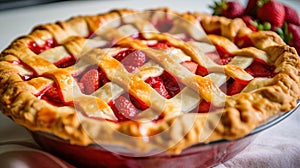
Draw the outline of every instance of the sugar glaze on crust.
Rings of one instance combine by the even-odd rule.
[[[17,39],[1,53],[0,72],[0,92],[2,96],[0,100],[1,109],[4,114],[10,117],[17,123],[26,127],[31,130],[49,132],[76,145],[87,145],[95,143],[102,145],[108,144],[123,147],[143,153],[155,150],[166,150],[173,153],[178,153],[187,147],[199,143],[225,139],[230,140],[242,137],[246,135],[274,114],[281,112],[286,112],[296,107],[296,103],[300,96],[299,83],[299,57],[295,49],[285,44],[277,34],[272,32],[252,32],[241,19],[230,19],[199,13],[186,13],[180,14],[168,9],[159,9],[148,11],[154,16],[158,12],[167,12],[181,17],[196,25],[200,22],[204,30],[208,31],[219,30],[221,35],[208,34],[207,38],[214,44],[223,46],[240,60],[258,58],[276,67],[276,74],[273,78],[263,79],[254,78],[241,93],[231,96],[223,95],[217,88],[214,82],[221,78],[228,76],[235,77],[237,73],[240,79],[251,79],[243,70],[235,69],[236,65],[218,66],[206,64],[208,69],[218,68],[225,72],[225,75],[210,79],[189,75],[182,77],[182,82],[190,88],[185,90],[186,93],[197,93],[194,98],[199,101],[200,98],[225,107],[209,113],[189,113],[182,110],[173,100],[163,99],[140,79],[147,73],[141,73],[137,77],[125,72],[114,59],[101,49],[89,49],[86,44],[89,33],[98,31],[100,27],[111,21],[118,23],[121,17],[135,13],[136,11],[125,9],[120,10],[114,10],[107,13],[93,16],[77,16],[66,21],[36,26],[30,34]],[[121,122],[113,122],[114,116],[104,100],[112,97],[97,98],[87,95],[71,95],[79,89],[74,84],[74,80],[70,74],[75,71],[75,66],[62,69],[58,68],[50,61],[55,56],[48,54],[45,59],[34,53],[28,48],[28,44],[33,41],[42,44],[48,39],[54,39],[62,46],[58,51],[70,53],[76,57],[80,57],[84,51],[85,61],[95,62],[108,73],[122,73],[122,77],[127,80],[119,80],[118,76],[108,77],[113,81],[141,99],[148,104],[152,104],[154,109],[162,112],[165,117],[161,122],[146,122],[142,120]],[[62,92],[65,102],[75,101],[75,106],[88,111],[89,115],[101,115],[102,120],[89,118],[77,111],[74,106],[55,106],[35,96],[47,86],[54,83],[58,84]],[[118,45],[125,48],[130,47],[144,51],[159,63],[162,55],[172,63],[167,62],[158,65],[170,70],[181,68],[171,66],[176,63],[163,52],[149,49],[141,42],[124,37],[119,32],[110,30],[107,36],[119,37]],[[153,33],[147,33],[145,38],[164,40],[179,48],[191,57],[196,57],[194,44],[180,41],[165,34]],[[27,70],[14,62],[26,62],[37,74],[38,78],[26,81],[21,78],[19,74],[28,74]],[[234,42],[236,38],[247,36],[254,45],[253,47],[238,48]],[[151,29],[151,25],[144,21],[140,21],[134,26],[141,30]],[[97,106],[96,110],[87,105],[93,101]],[[118,89],[117,85],[111,83],[108,88]],[[142,95],[153,94],[154,100]],[[141,118],[151,116],[151,111]],[[191,36],[198,37],[191,30]],[[222,99],[217,99],[216,95],[221,95]],[[129,19],[122,22],[131,22]],[[188,29],[184,25],[177,24]],[[100,108],[101,114],[97,113]],[[159,105],[163,102],[164,106]]]

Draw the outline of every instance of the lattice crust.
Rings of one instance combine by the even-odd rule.
[[[269,117],[279,112],[285,112],[294,108],[299,97],[299,58],[294,48],[288,46],[273,32],[252,32],[241,19],[230,19],[198,13],[187,13],[181,14],[165,9],[149,10],[141,17],[136,11],[124,9],[94,16],[86,16],[74,17],[67,21],[37,26],[29,35],[17,39],[6,49],[1,53],[0,72],[0,80],[1,106],[3,113],[9,116],[18,123],[32,130],[38,130],[52,133],[75,144],[85,145],[93,143],[120,145],[132,149],[144,152],[157,149],[167,149],[171,152],[179,152],[183,149],[196,143],[212,141],[222,139],[232,139],[243,137]],[[127,92],[143,101],[149,108],[139,113],[135,121],[116,122],[116,117],[108,102]],[[110,81],[98,89],[90,95],[83,94],[72,75],[82,72],[88,67],[97,64],[105,73]],[[161,75],[164,70],[175,76],[185,87],[175,96],[169,99],[162,96],[143,80]],[[146,53],[150,60],[133,73],[129,73],[121,63],[112,56],[127,48],[133,48]],[[273,71],[277,74],[272,78],[255,78],[244,70],[255,60],[261,60],[277,68]],[[54,85],[59,87],[65,106],[55,106],[37,96],[44,90]],[[230,78],[237,79],[243,81],[250,81],[240,94],[228,96],[218,88]],[[226,66],[218,64],[204,54],[215,51],[214,45],[223,46],[230,54],[235,55]],[[179,63],[192,60],[210,72],[207,76],[196,75]],[[147,18],[154,22],[167,18],[173,21],[173,27],[166,33],[160,33]],[[210,102],[215,106],[220,108],[208,113],[193,113],[193,109],[203,100]],[[172,47],[165,50],[149,48],[147,42],[156,40],[168,42]],[[74,65],[64,68],[59,68],[55,65],[63,59],[69,59],[70,56],[77,61]],[[51,42],[51,47],[43,49],[40,53],[34,53],[28,46],[33,42],[40,47]],[[195,41],[184,41],[178,38],[181,33],[186,33]],[[132,39],[128,36],[141,32],[145,40]],[[245,41],[239,40],[246,37],[254,46],[242,47]],[[119,46],[114,48],[104,48],[113,41]],[[161,120],[153,121],[158,113],[165,117]],[[34,74],[35,78],[23,79]],[[217,30],[219,35],[209,33]],[[209,35],[204,34],[202,27]],[[96,36],[89,36],[94,32]],[[128,135],[133,137],[127,140]]]

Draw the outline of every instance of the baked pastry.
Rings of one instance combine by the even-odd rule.
[[[48,132],[68,141],[73,144],[86,145],[97,143],[103,146],[114,146],[145,153],[165,150],[176,153],[194,144],[224,139],[236,139],[246,135],[271,116],[280,112],[286,112],[295,108],[300,94],[299,85],[299,58],[295,49],[286,45],[276,33],[267,31],[254,32],[240,19],[230,19],[198,13],[178,13],[165,8],[139,12],[127,9],[117,10],[93,16],[77,16],[66,21],[36,26],[30,34],[17,39],[1,53],[0,77],[1,108],[3,113],[30,130]]]

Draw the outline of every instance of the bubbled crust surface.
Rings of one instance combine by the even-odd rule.
[[[221,35],[231,40],[238,36],[248,35],[255,47],[264,51],[270,56],[271,64],[275,65],[277,74],[268,85],[247,93],[241,93],[227,98],[224,109],[204,114],[193,113],[185,114],[156,123],[146,124],[130,121],[120,123],[95,120],[85,117],[81,114],[76,112],[74,108],[70,107],[56,107],[40,99],[33,95],[34,87],[23,81],[18,74],[18,70],[15,66],[8,63],[21,57],[28,57],[29,60],[32,55],[27,46],[29,42],[49,39],[54,38],[58,43],[62,43],[70,52],[74,54],[79,53],[84,41],[80,40],[82,36],[85,37],[91,32],[95,31],[102,25],[118,17],[123,14],[134,12],[133,10],[124,9],[122,10],[116,10],[103,14],[92,16],[82,16],[74,17],[66,21],[36,26],[30,34],[17,39],[7,48],[1,53],[0,72],[0,93],[2,96],[0,100],[1,109],[4,114],[10,117],[16,122],[34,131],[42,131],[51,133],[63,139],[69,140],[71,144],[87,145],[92,143],[107,144],[113,144],[117,146],[122,146],[142,152],[146,152],[155,149],[162,149],[167,147],[167,151],[177,153],[189,146],[197,143],[206,142],[223,139],[235,139],[245,136],[260,124],[264,122],[271,116],[279,112],[286,112],[296,107],[296,103],[299,98],[300,93],[299,86],[299,63],[300,63],[298,55],[295,49],[288,46],[274,32],[253,32],[247,28],[244,22],[240,19],[230,19],[199,13],[189,13],[183,14],[201,20],[203,28],[207,30],[217,28],[221,30]],[[131,141],[124,141],[123,135],[128,135],[136,138]],[[74,44],[64,43],[65,39],[75,38]],[[145,146],[145,129],[148,134],[149,141]],[[173,12],[168,9],[155,9],[159,10]],[[43,65],[38,68],[43,72]],[[46,63],[44,66],[53,66]],[[221,120],[214,120],[219,117]]]

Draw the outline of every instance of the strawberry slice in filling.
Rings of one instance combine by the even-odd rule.
[[[241,92],[247,85],[250,82],[246,81],[248,82],[245,81],[237,80],[230,78],[227,82],[220,87],[221,90],[228,95],[231,96]]]
[[[178,81],[175,77],[166,71],[164,71],[162,75],[160,77],[163,82],[164,85],[170,97],[171,98],[178,94],[181,90],[182,86],[182,83]]]
[[[147,83],[159,93],[159,94],[168,99],[170,98],[170,96],[164,84],[163,80],[159,77],[150,77],[144,81]]]
[[[64,103],[62,94],[59,90],[58,86],[54,84],[55,85],[52,85],[48,88],[41,92],[39,96],[41,97],[41,99],[45,100],[51,104],[57,106],[63,106],[67,104],[65,103]]]
[[[136,116],[139,112],[139,110],[137,109],[126,95],[122,95],[117,98],[118,99],[113,100],[108,103],[111,108],[113,111],[118,120],[119,121],[123,121],[134,120]]]
[[[88,68],[83,72],[77,76],[74,77],[74,78],[77,82],[78,85],[81,90],[82,93],[87,94],[91,94],[108,82],[109,82],[109,79],[107,79],[105,72],[96,66],[92,66]]]
[[[115,56],[113,57],[122,63],[127,71],[131,73],[132,72],[134,72],[147,61],[147,58],[145,53],[139,50],[136,50],[131,48],[120,52]]]

